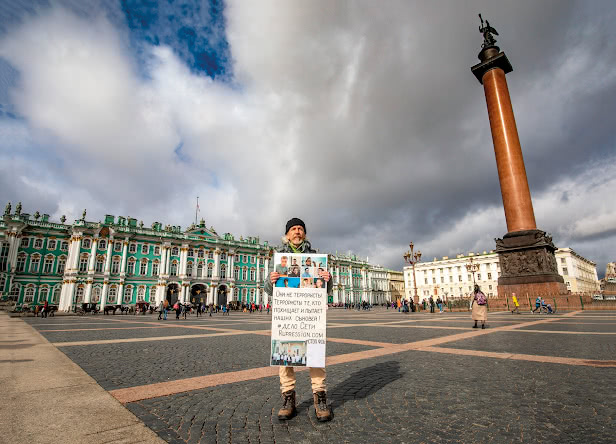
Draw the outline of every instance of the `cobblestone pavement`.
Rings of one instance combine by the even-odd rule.
[[[163,328],[142,328],[162,324],[153,316],[116,316],[25,318],[36,329],[114,395],[129,387],[137,391],[136,399],[125,406],[167,442],[178,443],[412,443],[416,442],[469,443],[612,443],[616,434],[616,392],[611,388],[616,378],[616,312],[582,312],[545,315],[490,313],[487,330],[472,329],[469,313],[406,314],[379,309],[368,312],[333,310],[328,312],[328,399],[334,410],[334,420],[326,424],[315,421],[308,372],[297,373],[298,417],[282,423],[275,417],[280,404],[278,377],[267,368],[269,316],[262,314],[234,314],[229,318],[219,315],[168,321]],[[173,384],[171,394],[156,397],[155,386],[161,383]],[[216,383],[198,386],[194,380],[212,376]],[[120,342],[128,338],[142,338],[137,342]],[[84,345],[70,345],[77,341],[92,341]]]

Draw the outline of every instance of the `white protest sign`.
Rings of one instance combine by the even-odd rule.
[[[275,366],[292,366],[325,367],[326,337],[327,284],[320,274],[327,271],[327,255],[319,254],[300,254],[276,253],[274,257],[274,271],[279,273],[280,277],[273,288],[272,307],[271,348],[270,365]]]

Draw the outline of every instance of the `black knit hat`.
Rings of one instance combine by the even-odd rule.
[[[298,226],[297,225],[301,226],[304,230],[304,232],[306,232],[306,228],[305,224],[301,219],[297,218],[292,218],[286,223],[286,227],[285,234],[294,226]]]

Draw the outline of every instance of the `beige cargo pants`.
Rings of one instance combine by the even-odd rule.
[[[295,389],[296,378],[295,375],[294,367],[289,367],[281,366],[279,369],[280,385],[282,393]],[[322,391],[326,391],[326,387],[325,383],[326,373],[324,368],[309,368],[313,393]]]

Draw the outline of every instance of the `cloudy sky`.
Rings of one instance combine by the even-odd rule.
[[[303,217],[314,245],[322,250],[357,253],[385,266],[400,269],[408,242],[413,240],[427,259],[464,252],[490,250],[506,230],[483,89],[471,72],[481,46],[478,11],[499,31],[498,42],[515,68],[508,78],[539,229],[551,232],[558,247],[570,247],[596,263],[600,277],[608,261],[616,260],[616,208],[614,204],[616,153],[616,27],[616,7],[612,1],[379,1],[177,1],[143,2],[136,0],[4,0],[0,6],[0,203],[22,201],[25,212],[39,211],[75,219],[87,207],[89,221],[102,219],[106,213],[185,227],[194,221],[196,195],[200,197],[201,214],[216,230],[278,243],[288,217]]]

